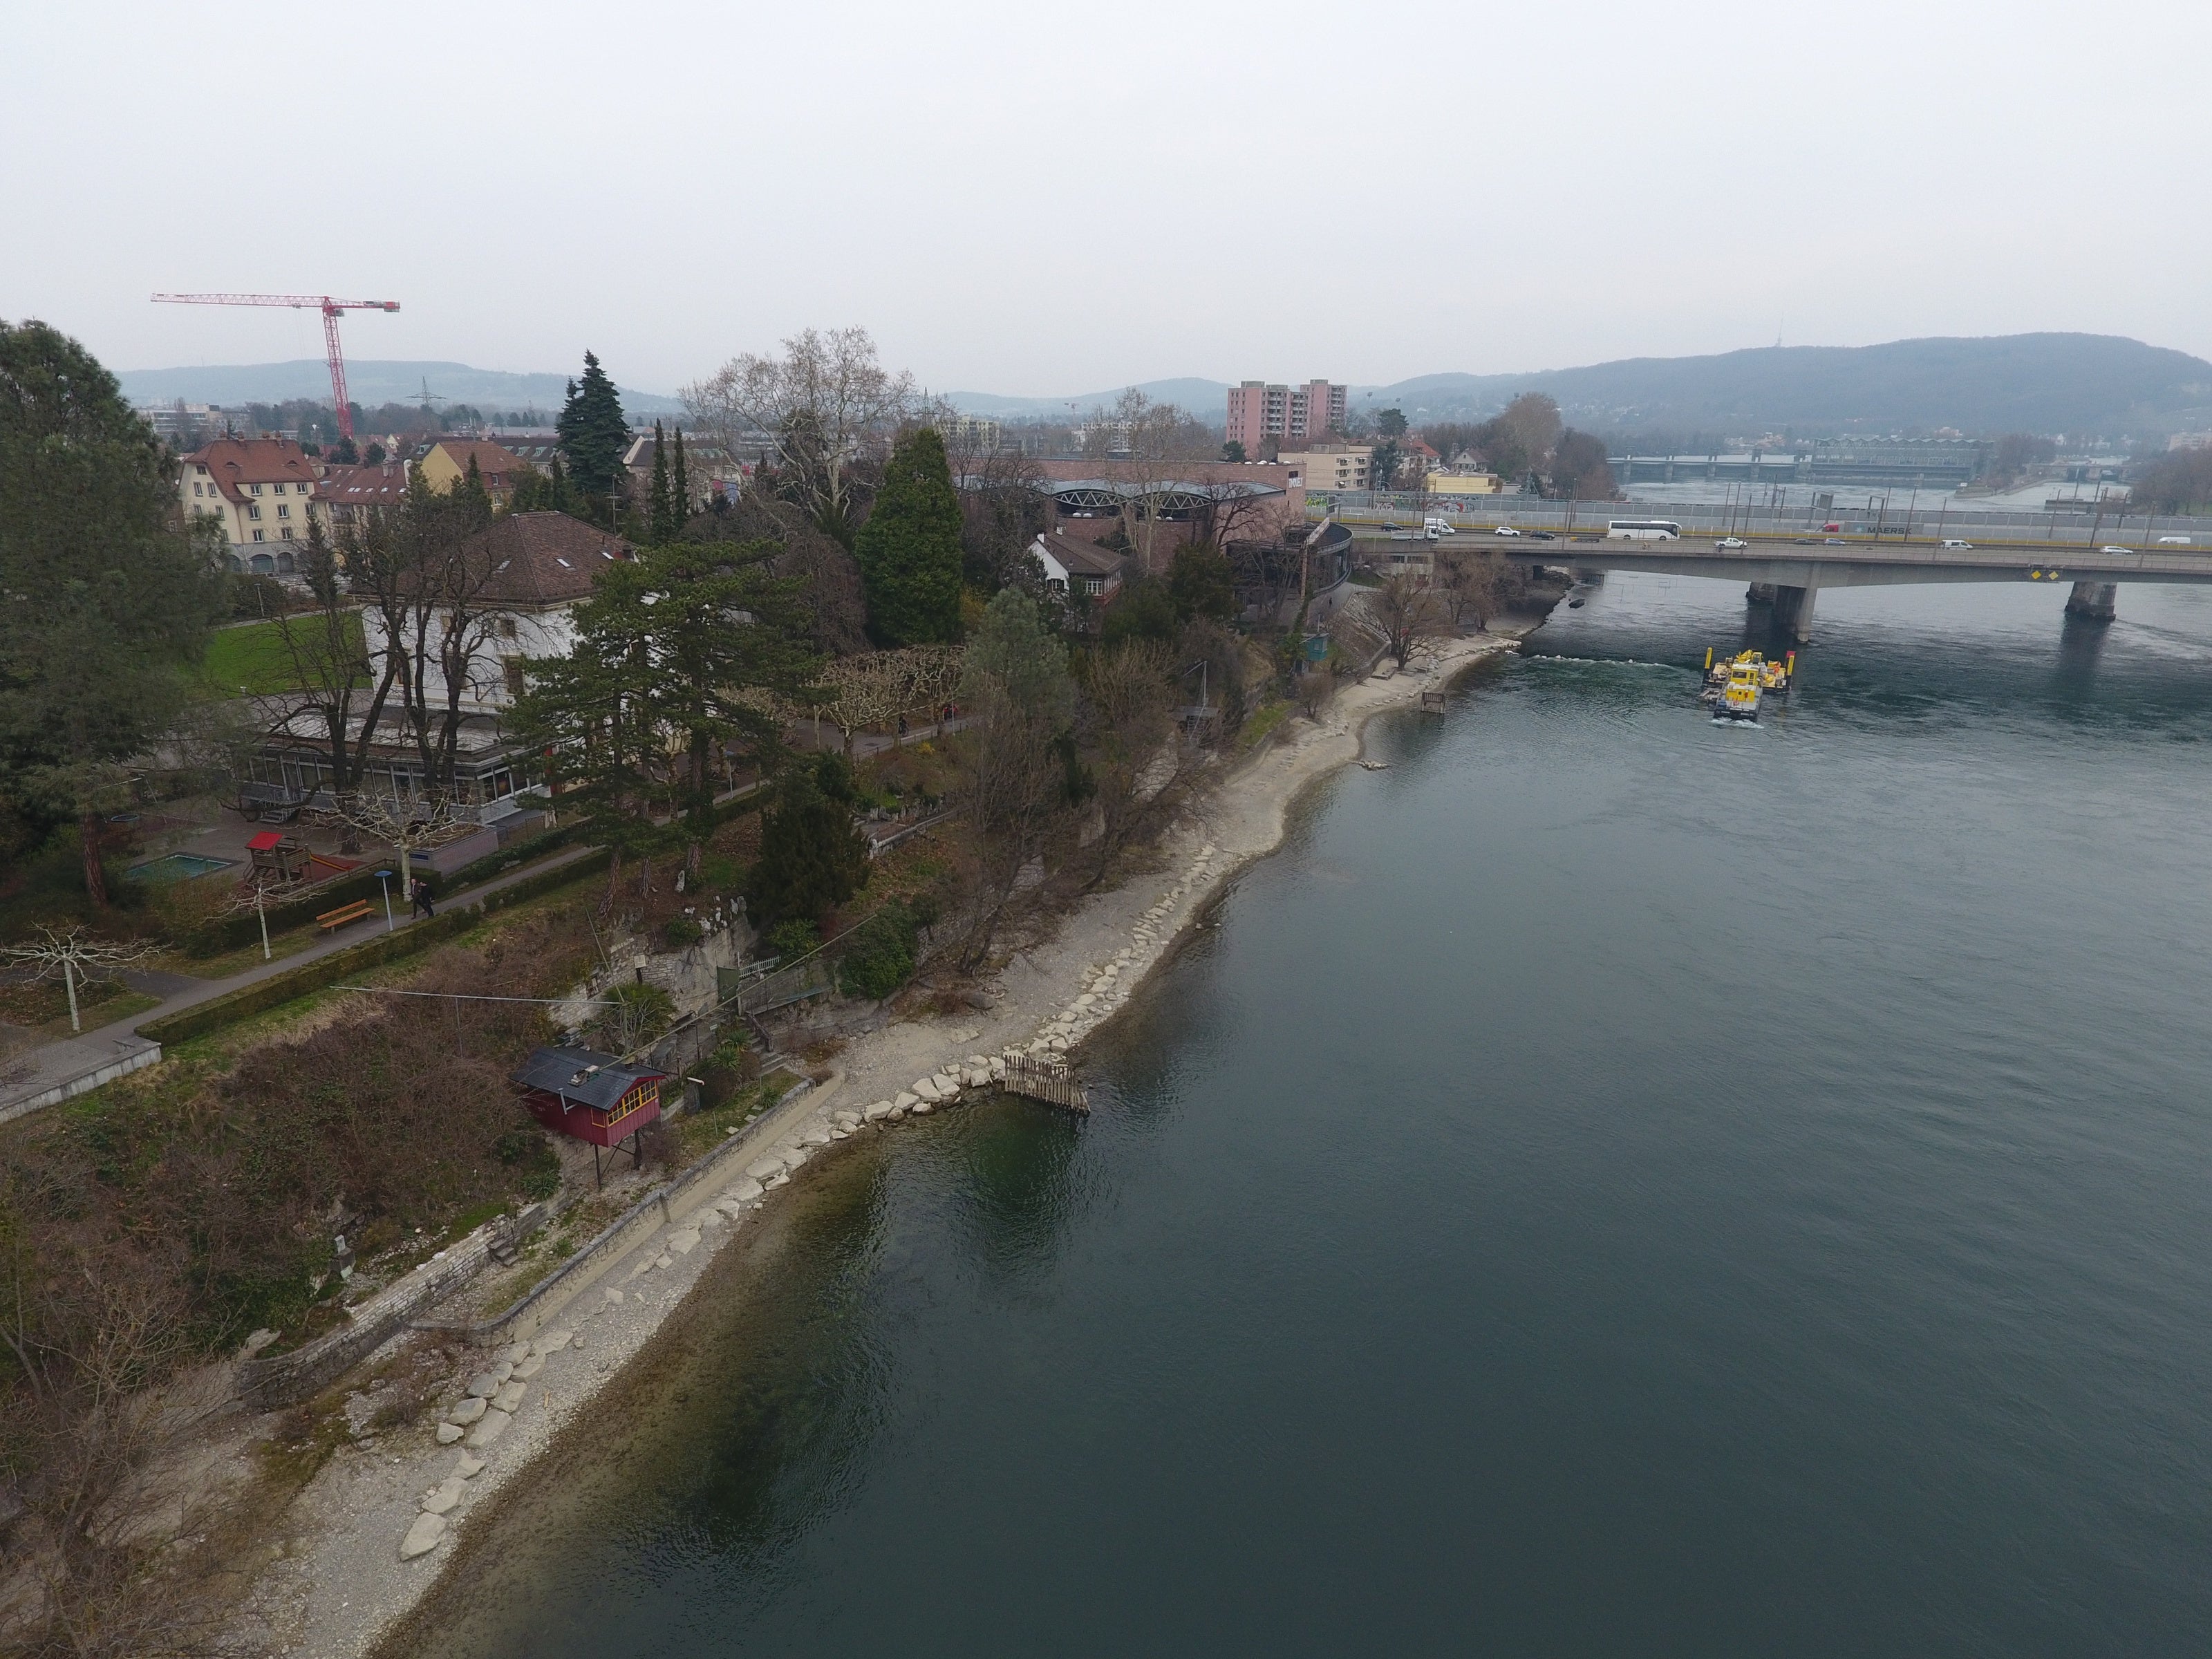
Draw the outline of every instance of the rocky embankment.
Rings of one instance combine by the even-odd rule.
[[[343,1449],[294,1506],[294,1543],[257,1588],[251,1636],[281,1652],[336,1658],[367,1653],[447,1571],[466,1577],[465,1522],[588,1408],[594,1395],[698,1281],[709,1260],[811,1161],[860,1134],[889,1133],[996,1089],[1011,1054],[1065,1054],[1113,1017],[1235,869],[1278,846],[1299,790],[1358,757],[1360,729],[1372,714],[1411,704],[1479,659],[1512,648],[1511,635],[1448,641],[1400,675],[1344,689],[1322,723],[1301,722],[1293,741],[1272,746],[1231,776],[1163,848],[1167,867],[1089,900],[1050,940],[1021,954],[1001,974],[997,1006],[963,1023],[943,1019],[896,1023],[853,1042],[830,1081],[770,1112],[714,1161],[715,1175],[670,1200],[665,1224],[625,1243],[621,1258],[586,1281],[563,1309],[545,1315],[540,1331],[478,1361],[439,1391],[435,1422],[391,1433],[374,1447]]]

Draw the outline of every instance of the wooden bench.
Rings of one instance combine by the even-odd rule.
[[[319,915],[316,920],[319,929],[328,932],[370,915],[374,907],[370,899],[363,898],[350,904]]]

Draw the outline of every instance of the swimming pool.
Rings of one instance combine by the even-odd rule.
[[[200,877],[232,866],[239,861],[178,851],[130,866],[126,873],[132,878],[157,884]]]

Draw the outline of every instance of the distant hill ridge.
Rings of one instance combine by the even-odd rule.
[[[351,400],[366,407],[420,401],[424,387],[441,399],[467,404],[483,410],[521,410],[534,406],[550,417],[561,408],[569,375],[564,373],[518,373],[482,370],[452,361],[347,360],[347,386]],[[233,406],[255,402],[274,404],[297,398],[330,398],[328,365],[319,358],[254,365],[212,366],[122,371],[117,376],[125,396],[138,403],[185,401]],[[679,412],[682,405],[675,397],[620,387],[626,413],[650,415]]]
[[[1802,434],[1955,428],[1972,434],[2021,431],[2142,439],[2212,424],[2212,362],[2125,337],[2078,333],[2036,333],[1981,337],[1927,337],[1869,346],[1759,348],[1703,356],[1628,359],[1578,368],[1508,374],[1437,374],[1351,389],[1355,410],[1400,406],[1413,422],[1484,418],[1526,390],[1553,395],[1570,423],[1597,430],[1692,428],[1747,432],[1790,428]],[[1111,404],[1117,392],[1057,398],[1021,398],[954,392],[950,400],[969,413],[1000,417],[1060,418]],[[1213,420],[1223,418],[1227,383],[1200,379],[1145,382],[1139,389]]]
[[[2014,430],[2154,441],[2175,430],[2212,428],[2212,362],[2125,337],[2076,333],[2033,333],[1982,337],[1929,337],[1862,347],[1762,347],[1703,356],[1629,359],[1577,368],[1509,374],[1437,374],[1352,389],[1355,410],[1399,406],[1415,422],[1485,418],[1524,390],[1553,395],[1571,423],[1601,431],[1690,429],[1742,434],[1790,429],[1802,435],[1858,431],[1926,431],[1949,426],[1976,434]],[[568,375],[484,371],[456,362],[366,360],[348,364],[349,392],[362,404],[416,401],[423,390],[481,408],[558,410]],[[270,364],[127,371],[118,377],[133,399],[234,404],[328,395],[325,365],[311,359]],[[1121,388],[1056,398],[952,392],[947,398],[967,413],[1000,419],[1079,419],[1111,404]],[[1187,376],[1143,382],[1138,389],[1217,423],[1224,417],[1227,382]],[[625,410],[639,416],[681,412],[677,398],[623,387]]]

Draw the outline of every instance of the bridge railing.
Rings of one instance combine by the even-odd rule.
[[[1521,495],[1455,497],[1401,492],[1308,492],[1309,519],[1331,514],[1356,531],[1392,521],[1413,530],[1426,517],[1441,518],[1462,530],[1502,524],[1601,535],[1613,518],[1656,518],[1680,522],[1685,535],[1720,536],[1731,529],[1773,535],[1820,534],[1826,523],[1839,523],[1846,534],[1908,535],[1915,538],[1956,536],[1965,539],[2047,540],[2056,544],[2154,546],[2159,536],[2186,535],[2193,546],[2212,553],[2212,517],[2061,511],[1995,510],[1948,507],[1928,510],[1893,506],[1887,514],[1841,507],[1822,509],[1792,506],[1779,509],[1712,502],[1561,501]]]

